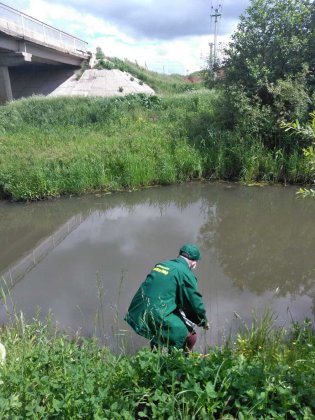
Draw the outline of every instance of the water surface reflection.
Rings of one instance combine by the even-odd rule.
[[[253,307],[261,312],[267,304],[277,313],[279,323],[289,323],[292,317],[297,320],[314,317],[315,289],[315,259],[314,200],[297,200],[294,188],[273,187],[261,188],[250,188],[237,185],[192,183],[185,185],[150,189],[138,192],[78,198],[20,206],[1,205],[0,233],[5,236],[0,251],[3,272],[23,255],[32,255],[43,239],[52,235],[74,217],[81,221],[50,249],[12,288],[11,295],[17,307],[29,317],[33,316],[37,307],[42,308],[42,317],[51,309],[59,325],[70,327],[73,331],[80,329],[84,335],[92,335],[96,330],[113,349],[124,347],[131,352],[146,343],[129,330],[122,319],[132,296],[155,262],[177,256],[178,247],[184,242],[197,242],[202,249],[203,259],[196,270],[211,322],[211,330],[199,338],[199,348],[220,341],[234,326],[234,312],[249,320]],[[18,234],[19,230],[30,239],[20,242]]]

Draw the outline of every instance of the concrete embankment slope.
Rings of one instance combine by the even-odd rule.
[[[36,67],[19,67],[10,69],[10,73],[12,84],[12,90],[14,99],[35,95],[54,96],[121,96],[136,93],[155,94],[154,90],[129,73],[123,72],[117,69],[111,70],[104,69],[100,70],[94,69],[86,70],[79,79],[73,69],[62,67],[34,66]]]
[[[63,82],[48,95],[51,96],[120,96],[135,93],[155,94],[154,90],[129,73],[123,72],[117,69],[113,70],[102,69],[102,70],[93,69],[85,71],[78,81],[75,74]]]

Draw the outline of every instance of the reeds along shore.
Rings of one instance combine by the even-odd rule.
[[[180,350],[169,353],[153,352],[146,348],[134,355],[114,354],[98,344],[96,339],[87,339],[78,336],[70,337],[64,332],[58,332],[49,318],[44,323],[36,319],[28,324],[21,314],[12,317],[7,325],[0,328],[0,340],[8,350],[4,365],[0,365],[0,419],[55,418],[133,419],[137,418],[208,419],[313,419],[315,414],[315,333],[309,320],[286,329],[274,327],[274,316],[268,310],[260,319],[254,317],[250,325],[242,323],[236,336],[219,347],[209,348],[207,354],[202,356],[197,353],[186,355]]]

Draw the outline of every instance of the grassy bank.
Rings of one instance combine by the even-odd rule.
[[[31,200],[66,194],[79,194],[88,191],[130,189],[149,185],[174,183],[199,178],[238,180],[246,182],[260,181],[273,182],[301,182],[309,180],[309,168],[303,154],[297,150],[285,155],[284,150],[271,150],[266,148],[257,136],[246,137],[240,133],[221,129],[217,124],[216,93],[211,91],[163,97],[133,96],[122,98],[31,98],[13,102],[0,108],[0,197],[18,200]]]
[[[57,333],[50,322],[25,324],[22,317],[17,318],[8,326],[0,329],[0,340],[7,348],[7,357],[4,365],[0,367],[0,419],[44,419],[49,418],[72,419],[132,419],[136,418],[179,419],[312,419],[315,414],[315,334],[309,322],[300,325],[294,324],[289,331],[274,328],[270,315],[265,315],[262,320],[255,320],[251,326],[243,327],[239,332],[234,342],[228,342],[221,347],[211,348],[206,356],[202,357],[198,354],[185,355],[178,350],[170,354],[153,353],[146,349],[134,355],[115,355],[105,348],[100,348],[93,339],[70,338],[65,334]]]

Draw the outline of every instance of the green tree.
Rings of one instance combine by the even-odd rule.
[[[96,50],[96,59],[103,59],[105,58],[105,54],[104,53],[100,47],[97,47]]]
[[[313,0],[252,0],[251,5],[240,18],[240,22],[227,51],[227,59],[225,65],[226,83],[239,83],[249,92],[253,94],[258,93],[261,97],[264,103],[268,103],[268,94],[266,94],[266,86],[301,72],[306,65],[309,70],[309,79],[314,78],[314,22],[315,14],[314,10],[315,4]]]
[[[238,27],[226,52],[224,87],[225,85],[224,100],[219,109],[226,116],[222,119],[223,127],[234,130],[241,130],[241,135],[246,138],[258,137],[268,149],[279,150],[289,156],[293,152],[302,152],[302,148],[308,148],[312,142],[308,139],[301,140],[297,137],[295,143],[279,126],[284,122],[299,119],[300,123],[305,125],[310,111],[314,109],[315,101],[315,64],[314,60],[315,0],[251,0],[251,4],[240,18]]]

